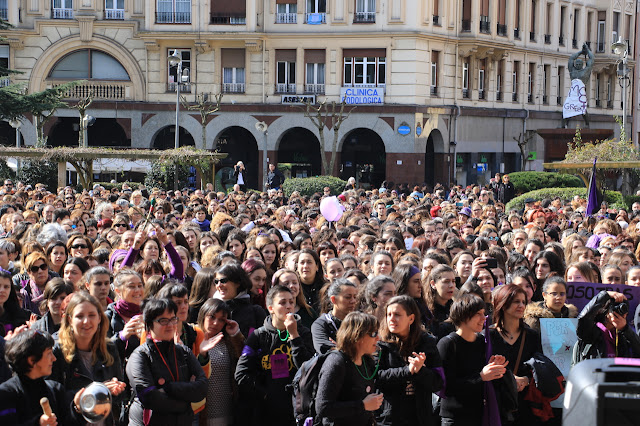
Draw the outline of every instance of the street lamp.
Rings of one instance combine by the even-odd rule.
[[[626,41],[623,41],[621,35],[616,42],[611,45],[613,53],[619,56],[617,73],[620,84],[622,88],[622,107],[623,111],[622,118],[622,127],[626,134],[626,108],[627,86],[627,75],[629,71],[627,67],[628,53],[628,49]]]
[[[168,56],[168,63],[170,67],[177,67],[175,83],[177,96],[176,97],[175,127],[175,133],[174,148],[177,149],[179,148],[179,116],[180,86],[182,74],[182,59],[178,51],[174,50],[172,55]],[[178,185],[178,168],[176,164],[174,171],[174,190],[176,190]]]
[[[9,122],[10,126],[15,129],[16,135],[16,148],[20,148],[20,132],[19,130],[22,124],[20,120],[16,119],[11,119]],[[16,175],[19,173],[20,169],[20,157],[16,158]]]

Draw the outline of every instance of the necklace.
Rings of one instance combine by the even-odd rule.
[[[278,328],[277,330],[279,339],[281,340],[279,341],[285,342],[289,340],[290,335],[288,331],[289,330],[286,330],[286,334],[284,338],[282,337],[281,332]]]
[[[174,377],[173,373],[164,358],[155,341],[153,341],[154,345],[160,356],[163,362],[172,378],[174,382],[179,380],[179,373],[177,361],[177,357],[175,345],[173,345],[174,352],[174,356],[176,372],[176,377]]]
[[[362,378],[368,381],[372,380],[376,375],[379,368],[380,358],[378,353],[378,360],[375,368],[371,376],[367,377],[368,373],[365,360],[364,361],[364,357],[360,358],[362,359],[362,364],[364,368],[365,373],[364,376],[358,367],[354,362],[356,369]]]

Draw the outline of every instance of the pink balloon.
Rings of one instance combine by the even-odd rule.
[[[320,207],[320,211],[323,216],[327,221],[331,222],[335,222],[339,220],[342,216],[345,209],[338,200],[336,196],[324,198],[321,202]]]

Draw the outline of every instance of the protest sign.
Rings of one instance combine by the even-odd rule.
[[[603,290],[619,292],[625,295],[629,303],[629,314],[627,318],[630,325],[633,325],[633,316],[640,301],[640,287],[621,285],[617,285],[596,283],[574,282],[567,282],[567,298],[566,303],[575,305],[580,312],[590,300]]]
[[[577,340],[577,336],[576,332],[578,320],[574,318],[540,318],[540,324],[541,342],[544,355],[551,359],[561,372],[566,379],[568,377],[571,367],[573,348]],[[551,406],[557,408],[561,408],[564,398],[564,394],[556,400],[551,402]]]
[[[586,88],[584,83],[579,79],[575,79],[571,81],[571,87],[563,106],[563,118],[569,118],[580,115],[586,114],[587,102]]]

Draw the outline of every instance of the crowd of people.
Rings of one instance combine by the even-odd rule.
[[[640,203],[630,211],[601,209],[596,215],[585,217],[585,199],[527,201],[524,210],[504,210],[515,191],[507,176],[498,176],[487,189],[477,186],[451,188],[384,184],[381,189],[359,190],[353,181],[338,195],[327,189],[311,196],[283,193],[278,175],[268,192],[181,190],[124,186],[108,191],[96,184],[91,191],[77,192],[69,186],[50,193],[44,185],[26,186],[5,179],[0,197],[0,424],[87,424],[79,403],[88,384],[102,381],[112,394],[112,411],[100,424],[107,425],[517,425],[560,424],[560,412],[530,400],[534,389],[546,386],[536,368],[552,362],[541,355],[540,318],[577,318],[580,358],[624,356],[640,358],[640,339],[630,325],[627,296],[610,290],[599,293],[581,312],[567,301],[567,281],[640,286]],[[301,412],[295,401],[295,374],[311,360],[321,360],[311,410]],[[327,222],[320,208],[322,199],[336,195],[345,212],[337,222]],[[48,397],[53,414],[40,407],[40,398]]]

